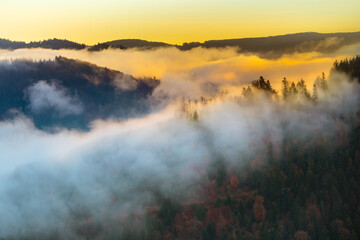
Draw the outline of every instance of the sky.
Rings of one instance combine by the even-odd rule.
[[[29,42],[52,38],[66,39],[91,45],[96,43],[118,39],[137,38],[153,41],[161,41],[176,44],[186,42],[216,39],[268,36],[299,32],[351,32],[360,30],[360,20],[358,13],[360,6],[360,0],[272,0],[166,0],[101,0],[31,0],[0,0],[0,38]]]

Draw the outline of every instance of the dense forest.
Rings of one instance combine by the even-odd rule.
[[[275,239],[293,239],[298,240],[317,239],[356,240],[360,235],[360,130],[360,109],[351,109],[351,116],[335,115],[339,125],[338,133],[333,139],[320,132],[314,132],[312,138],[304,142],[289,133],[275,152],[275,148],[269,139],[264,139],[263,143],[268,150],[266,155],[259,155],[249,161],[243,169],[227,168],[224,159],[220,158],[208,166],[202,177],[201,188],[203,199],[192,202],[186,202],[164,196],[159,197],[159,208],[149,208],[148,232],[125,231],[124,239],[133,239],[135,234],[140,239]],[[327,82],[324,75],[316,80],[312,94],[308,91],[303,80],[295,84],[284,79],[281,96],[284,105],[305,100],[317,105],[317,90],[327,91]],[[243,89],[243,95],[247,99],[253,98],[256,90],[265,92],[270,102],[274,97],[279,101],[278,93],[272,89],[270,82],[261,77],[253,82],[252,86]],[[334,63],[332,71],[340,71],[358,79],[360,66],[359,56]],[[197,121],[202,116],[195,112],[187,112],[187,116]],[[341,122],[347,122],[351,127],[347,134],[341,127]],[[207,100],[202,99],[202,104],[207,104]]]

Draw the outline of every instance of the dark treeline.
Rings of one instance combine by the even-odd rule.
[[[95,45],[88,48],[88,51],[100,51],[108,49],[111,46],[107,43],[99,43]]]
[[[147,50],[152,49],[163,47],[170,47],[175,45],[173,45],[161,42],[157,42],[149,41],[138,39],[120,39],[122,40],[117,40],[106,42],[110,46],[114,48],[124,49],[131,48],[138,48],[143,50]]]
[[[12,50],[24,48],[35,48],[56,49],[54,50],[63,49],[73,49],[78,50],[83,49],[87,46],[85,44],[81,44],[67,40],[58,39],[54,38],[55,39],[51,39],[37,42],[33,42],[27,43],[19,41],[12,41],[5,39],[0,39],[0,48],[3,49],[10,49]]]
[[[360,81],[360,56],[356,56],[356,57],[339,61],[335,61],[334,65],[333,66],[333,70],[341,72],[343,72],[349,75],[350,77],[355,78],[359,81]]]

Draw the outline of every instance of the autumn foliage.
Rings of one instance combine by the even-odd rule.
[[[261,196],[259,195],[255,197],[255,202],[253,207],[254,215],[255,220],[258,222],[262,221],[265,217],[265,208],[263,204],[264,202],[264,198]]]

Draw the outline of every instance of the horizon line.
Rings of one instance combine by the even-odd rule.
[[[356,33],[360,33],[360,29],[359,31],[345,32],[319,32],[313,31],[297,32],[282,34],[271,35],[259,37],[253,36],[255,37],[250,36],[246,37],[226,38],[212,39],[205,40],[201,42],[199,41],[193,41],[183,42],[179,44],[170,43],[165,41],[158,41],[150,40],[139,38],[117,38],[117,39],[100,42],[98,42],[94,44],[88,44],[71,40],[70,39],[54,37],[41,40],[33,40],[29,41],[17,40],[13,40],[8,38],[0,37],[0,40],[4,40],[14,42],[19,42],[23,43],[28,44],[36,42],[41,42],[51,40],[64,40],[75,43],[80,44],[82,44],[86,46],[93,46],[98,44],[105,43],[122,40],[138,40],[150,42],[162,43],[175,46],[181,46],[181,44],[188,43],[204,43],[210,41],[234,40],[245,39],[253,39],[266,38],[283,36],[301,34],[311,33],[327,35],[325,34],[343,34]]]

